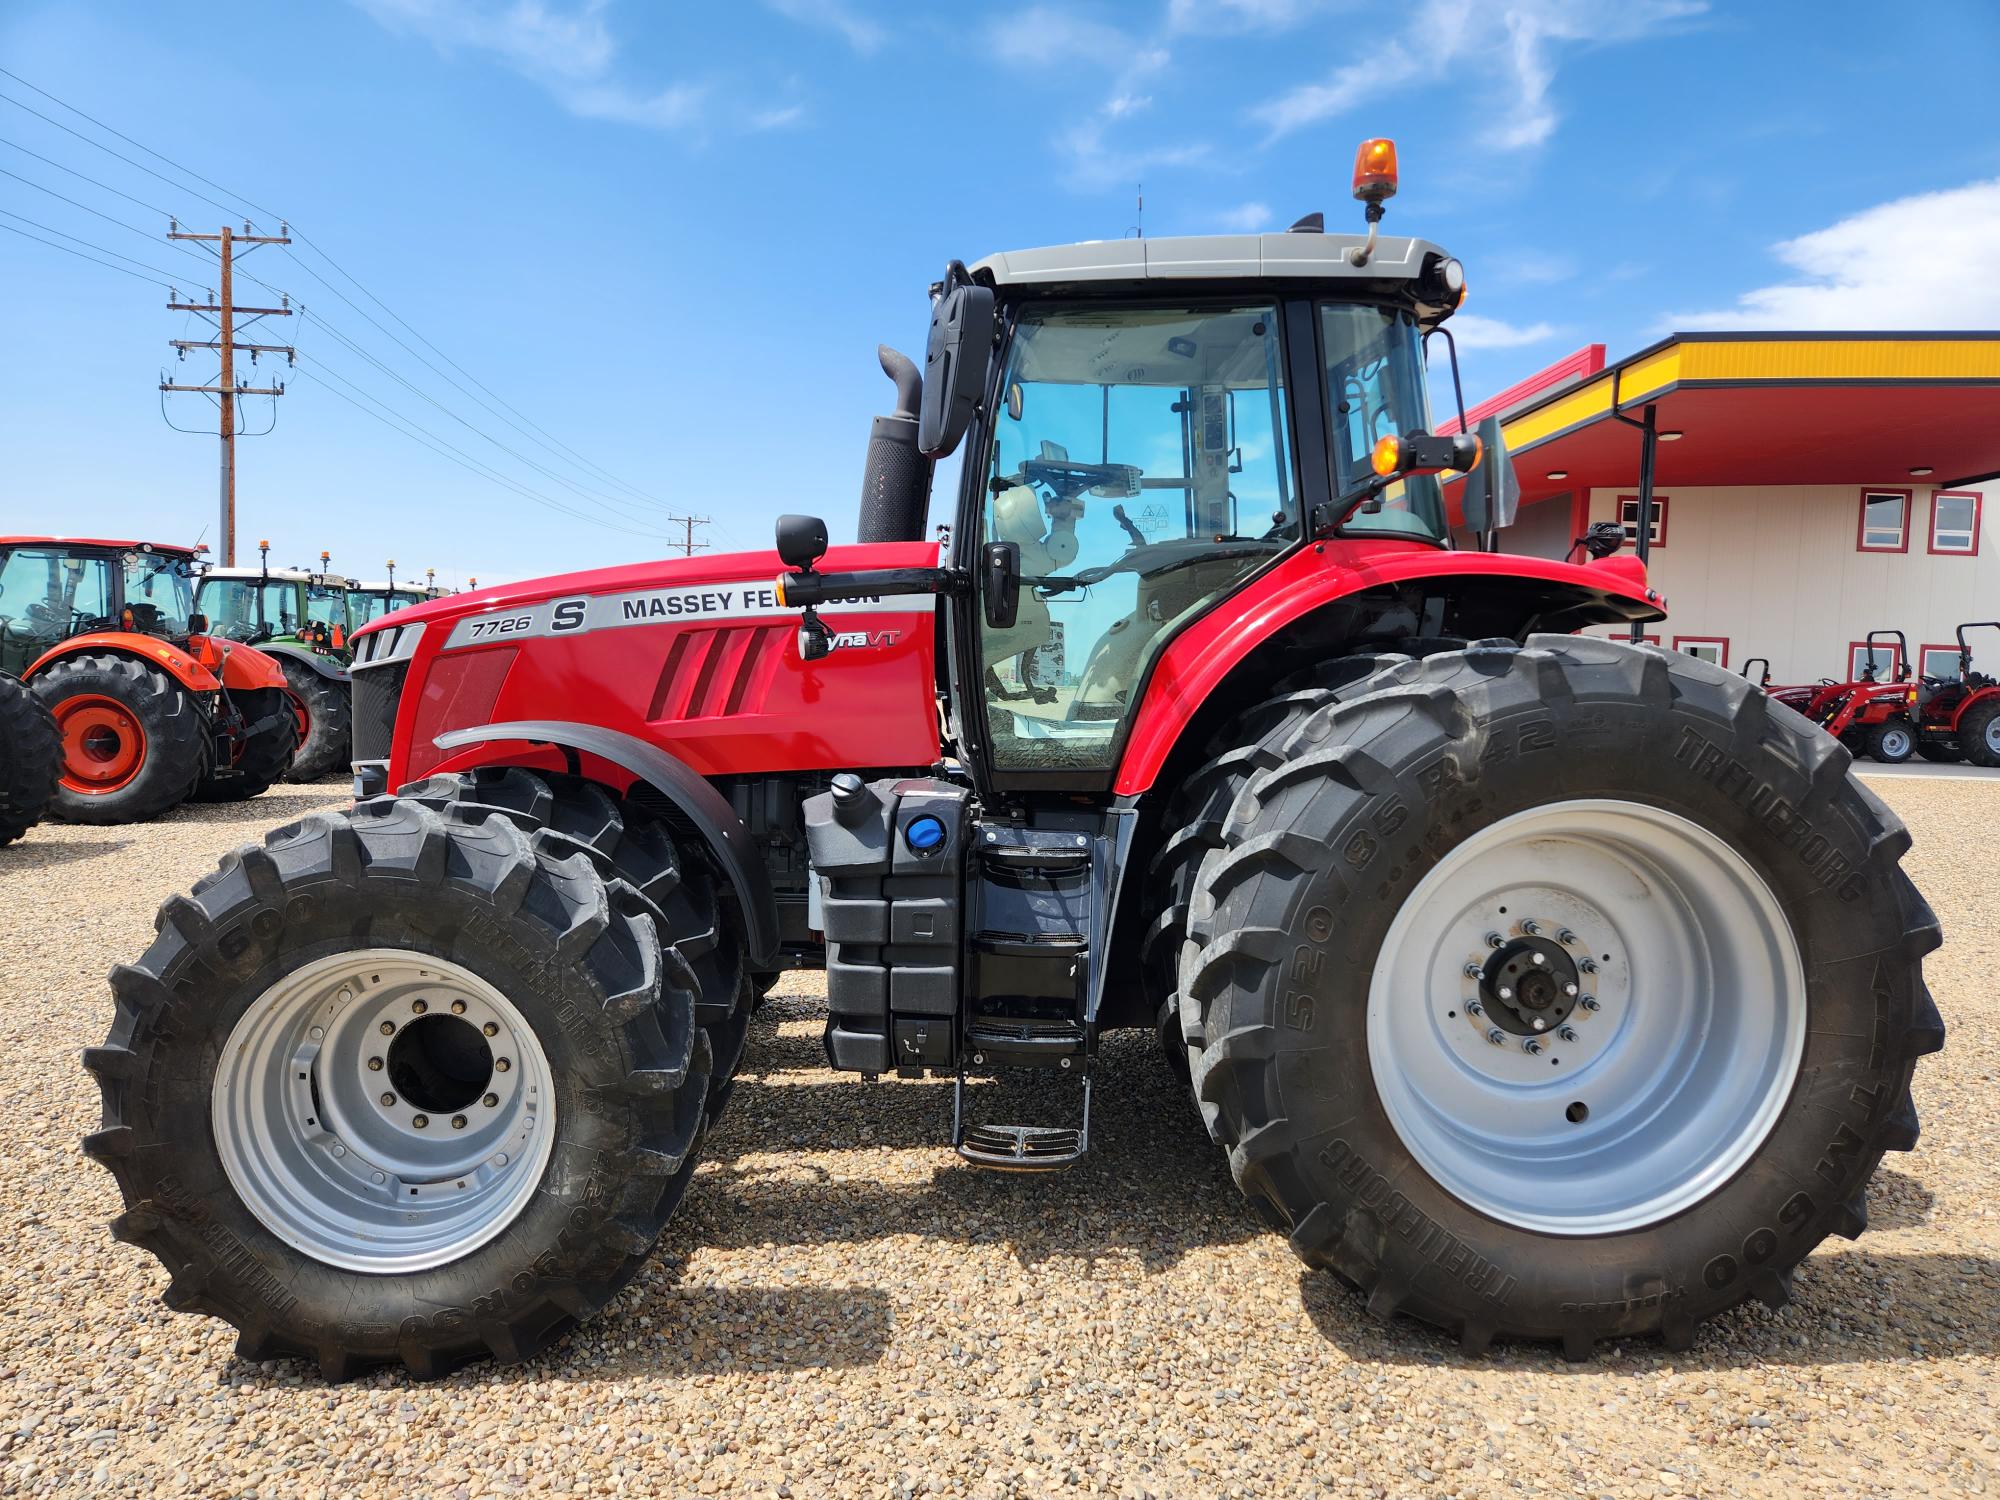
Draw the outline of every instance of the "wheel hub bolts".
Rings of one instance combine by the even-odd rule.
[[[496,1107],[498,1103],[498,1096],[493,1093],[488,1093],[483,1097],[482,1102],[484,1106],[489,1108]]]
[[[1479,1000],[1475,999],[1467,1002],[1464,1007],[1468,1016],[1477,1018],[1484,1014],[1484,1006]]]
[[[456,1130],[464,1129],[468,1123],[467,1117],[461,1114],[453,1117],[451,1123],[453,1129]]]
[[[467,1009],[466,1002],[461,999],[456,999],[451,1002],[450,1009],[453,1014],[458,1015],[463,1015]]]
[[[1559,930],[1556,936],[1556,940],[1565,946],[1574,945],[1577,940],[1576,935],[1572,930],[1565,928]]]
[[[1539,1055],[1543,1049],[1541,1042],[1536,1037],[1529,1037],[1523,1040],[1523,1051],[1530,1055]]]
[[[1530,936],[1539,935],[1541,928],[1539,923],[1531,918],[1520,923],[1522,933]]]
[[[415,1128],[419,1129],[423,1129],[427,1127],[429,1123],[429,1117],[424,1114],[418,1114],[413,1117],[412,1123]]]
[[[367,1066],[370,1071],[381,1071],[384,1066],[384,1061],[380,1056],[372,1057],[368,1060]]]
[[[484,1035],[490,1038],[497,1035],[499,1029],[497,1024],[489,1021],[483,1025],[482,1030]]]
[[[392,1093],[384,1093],[380,1098],[381,1105],[386,1108],[393,1107],[396,1103],[396,1096]]]
[[[428,1007],[426,1001],[420,998],[412,1001],[411,1009],[413,1013],[422,1015],[427,1012]]]
[[[379,1029],[382,1035],[393,1035],[395,1031],[395,1024],[391,1021],[386,1020],[380,1023]]]
[[[504,1073],[511,1069],[511,1060],[505,1057],[500,1057],[495,1062],[496,1071]]]
[[[1578,1034],[1574,1028],[1568,1025],[1564,1025],[1558,1029],[1558,1038],[1567,1043],[1575,1043],[1578,1039]]]
[[[1589,1012],[1597,1012],[1600,1008],[1600,1003],[1595,996],[1582,996],[1579,1002],[1582,1009]]]
[[[1497,1046],[1504,1046],[1506,1042],[1506,1033],[1498,1026],[1487,1029],[1486,1037],[1490,1044]]]

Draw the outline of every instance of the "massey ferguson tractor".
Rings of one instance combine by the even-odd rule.
[[[196,605],[207,615],[217,636],[251,644],[277,660],[298,707],[299,744],[288,778],[300,782],[314,781],[348,765],[350,757],[350,690],[348,673],[350,617],[349,581],[327,570],[328,554],[321,553],[321,572],[269,568],[269,541],[259,541],[260,561],[258,568],[210,568],[201,576]]]
[[[1991,673],[1976,671],[1967,631],[1992,629],[2000,632],[2000,621],[1964,622],[1957,627],[1958,671],[1954,678],[1924,678],[1919,689],[1921,706],[1917,729],[1917,753],[1929,760],[1948,763],[1964,760],[1985,768],[2000,767],[2000,682]]]
[[[871,431],[856,544],[830,548],[820,520],[785,516],[772,553],[653,561],[468,592],[401,611],[355,637],[355,807],[282,827],[163,905],[153,946],[111,975],[116,1021],[84,1060],[103,1090],[103,1126],[84,1143],[123,1191],[113,1231],[165,1263],[168,1306],[229,1320],[245,1358],[304,1357],[334,1379],[386,1362],[432,1377],[472,1359],[523,1360],[603,1305],[646,1259],[727,1103],[756,995],[784,967],[824,966],[826,1063],[849,1074],[950,1080],[938,1131],[974,1167],[1046,1172],[1131,1143],[1092,1135],[1105,1033],[1154,1027],[1244,1195],[1309,1265],[1338,1272],[1378,1315],[1414,1314],[1476,1353],[1498,1338],[1556,1341],[1569,1357],[1638,1334],[1686,1348],[1702,1321],[1751,1297],[1783,1304],[1795,1266],[1824,1236],[1864,1230],[1866,1186],[1884,1151],[1913,1147],[1912,1069],[1944,1036],[1920,969],[1940,930],[1899,863],[1910,837],[1854,776],[1845,747],[1741,678],[1688,656],[1574,632],[1663,617],[1636,559],[1564,563],[1496,550],[1519,494],[1497,433],[1437,435],[1425,371],[1465,287],[1460,263],[1432,244],[1377,233],[1394,172],[1388,142],[1364,146],[1357,181],[1369,233],[1128,240],[997,254],[936,284],[925,366],[883,349],[899,400]],[[930,539],[933,461],[963,449],[947,548]],[[1033,1099],[1031,1118],[991,1116],[998,1094]]]
[[[212,637],[193,603],[194,549],[147,542],[43,537],[0,537],[0,670],[20,675],[52,713],[61,741],[61,772],[51,811],[62,820],[93,824],[127,823],[154,817],[186,800],[233,801],[255,796],[286,773],[297,743],[296,708],[276,661],[254,649]]]

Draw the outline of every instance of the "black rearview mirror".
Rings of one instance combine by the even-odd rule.
[[[799,571],[808,571],[827,552],[828,540],[826,524],[821,518],[794,514],[780,515],[776,523],[776,549],[787,566]]]
[[[972,284],[962,263],[952,262],[934,307],[927,347],[917,447],[927,459],[941,459],[954,451],[968,428],[984,389],[995,326],[995,295],[991,288]]]
[[[1513,524],[1519,510],[1520,492],[1518,476],[1506,446],[1499,417],[1490,415],[1478,424],[1477,431],[1482,447],[1480,460],[1467,477],[1463,497],[1465,525],[1483,537]]]

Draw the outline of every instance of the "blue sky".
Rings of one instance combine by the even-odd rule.
[[[873,361],[877,341],[920,350],[927,284],[954,255],[1124,234],[1143,178],[1148,235],[1280,227],[1313,208],[1358,227],[1346,180],[1360,138],[1395,136],[1404,178],[1386,228],[1437,239],[1467,262],[1472,292],[1458,323],[1470,400],[1591,341],[1625,353],[1674,326],[2000,327],[2000,146],[1986,86],[2000,61],[2000,9],[1980,0],[1905,5],[1634,0],[1160,0],[1151,4],[952,6],[844,0],[745,0],[714,6],[622,0],[331,0],[256,6],[10,0],[0,15],[0,66],[220,185],[204,186],[0,76],[0,224],[213,281],[163,241],[160,209],[212,231],[225,214],[287,215],[319,248],[264,249],[242,264],[305,305],[286,335],[304,352],[271,434],[240,445],[239,547],[267,534],[287,562],[330,548],[345,571],[378,577],[382,559],[490,581],[661,554],[667,511],[711,515],[716,546],[766,546],[779,511],[811,510],[850,535],[868,419],[891,393]],[[166,428],[155,383],[188,319],[166,310],[164,288],[0,233],[11,337],[0,385],[0,528],[213,538],[215,443]],[[421,446],[350,404],[361,391],[514,483],[511,490]],[[19,107],[23,103],[176,179],[163,183]]]

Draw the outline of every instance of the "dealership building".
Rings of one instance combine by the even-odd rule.
[[[1959,623],[2000,619],[2000,547],[1982,533],[1984,500],[2000,479],[2000,333],[1729,333],[1679,333],[1614,363],[1592,345],[1472,409],[1470,420],[1498,415],[1522,483],[1522,509],[1502,544],[1510,551],[1564,557],[1593,522],[1619,522],[1636,549],[1649,449],[1652,498],[1646,544],[1651,581],[1666,597],[1669,614],[1645,638],[1737,668],[1766,657],[1774,683],[1852,676],[1865,661],[1870,631],[1901,630],[1916,668],[1932,675],[1956,674]],[[1979,668],[2000,675],[2000,631],[1972,639]]]

